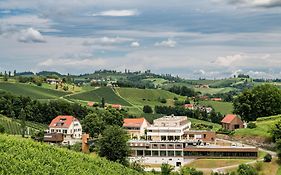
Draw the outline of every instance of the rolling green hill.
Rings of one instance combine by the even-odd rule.
[[[211,106],[216,110],[214,111],[219,112],[225,115],[225,114],[229,114],[233,113],[233,104],[229,102],[225,102],[211,101],[200,101],[199,104],[207,106]]]
[[[21,133],[20,121],[15,119],[13,120],[10,118],[6,117],[2,115],[0,115],[0,123],[5,129],[5,133],[10,134],[16,135],[20,135]],[[31,135],[37,131],[39,130],[43,130],[47,129],[47,125],[35,123],[26,121],[27,129],[27,133],[25,134]]]
[[[26,175],[37,174],[45,175],[49,174],[56,175],[78,175],[76,174],[85,175],[121,175],[138,175],[139,173],[133,170],[127,168],[117,163],[111,162],[99,157],[71,151],[64,148],[58,148],[53,146],[32,141],[33,140],[18,138],[19,137],[8,136],[0,134],[0,174]]]
[[[269,138],[270,136],[270,131],[274,124],[281,120],[281,115],[277,115],[277,116],[266,117],[258,118],[256,122],[257,127],[252,129],[246,128],[236,130],[235,133],[236,136],[255,136]]]
[[[173,100],[174,97],[181,98],[185,98],[173,93],[164,90],[156,89],[145,89],[127,88],[116,88],[117,91],[120,95],[121,96],[133,104],[139,106],[149,105],[153,106],[158,105],[164,105],[158,100],[161,98]],[[169,104],[169,100],[167,103]]]
[[[15,83],[0,82],[0,90],[3,90],[11,93],[15,95],[24,96],[28,96],[33,99],[56,99],[62,96],[69,94],[69,93],[61,91],[53,90],[29,84]]]
[[[128,102],[120,97],[114,92],[112,88],[106,87],[102,87],[95,90],[91,90],[86,92],[74,94],[66,97],[67,99],[71,99],[87,101],[101,102],[101,98],[104,98],[106,103],[113,104],[120,104],[124,106],[132,106]]]

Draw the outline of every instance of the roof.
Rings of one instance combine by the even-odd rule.
[[[222,98],[211,98],[212,101],[222,101]]]
[[[231,123],[235,118],[239,118],[240,119],[237,115],[231,114],[229,114],[225,116],[221,122],[224,123]]]
[[[192,108],[193,106],[193,104],[185,104],[184,107],[188,108]]]
[[[94,102],[88,102],[87,105],[91,107],[94,105]]]
[[[111,107],[114,108],[119,108],[123,106],[119,104],[118,104],[112,104]]]
[[[123,126],[124,127],[141,127],[141,126],[145,120],[145,118],[126,118],[122,121],[124,121]]]
[[[73,121],[77,121],[79,120],[72,116],[57,116],[57,117],[53,119],[49,126],[49,127],[56,128],[69,128]]]

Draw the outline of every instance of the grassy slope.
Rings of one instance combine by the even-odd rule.
[[[107,174],[116,175],[122,174],[125,175],[133,175],[138,173],[130,169],[126,168],[119,164],[107,161],[105,159],[71,151],[63,148],[59,148],[50,145],[38,143],[28,139],[23,139],[15,137],[10,136],[0,135],[0,174],[13,174],[17,175],[38,174],[42,174],[65,175],[63,174],[72,175],[80,174],[83,175],[89,174],[98,175],[109,175]]]
[[[281,120],[281,115],[278,116],[270,117],[266,117],[263,119],[269,118],[267,119],[269,120],[257,121],[256,123],[257,127],[252,129],[247,128],[241,129],[239,129],[235,131],[235,135],[240,136],[258,136],[265,137],[269,138],[270,136],[270,130],[273,126],[276,123]]]
[[[145,89],[127,88],[116,88],[119,94],[133,104],[137,106],[152,105],[150,106],[161,105],[165,105],[161,103],[160,103],[158,99],[161,98],[169,99],[173,99],[175,97],[182,98],[180,96],[170,92],[164,90],[154,89]]]
[[[79,93],[72,95],[71,95],[65,98],[72,99],[87,101],[101,102],[101,98],[104,98],[106,103],[113,104],[120,104],[126,106],[131,106],[127,101],[119,97],[112,89],[113,88],[106,87],[102,87],[95,90],[87,91],[88,92]]]
[[[208,106],[212,106],[215,110],[217,112],[219,112],[223,114],[231,114],[233,111],[233,104],[229,102],[225,102],[209,101],[200,101],[199,103],[202,105]]]
[[[1,82],[0,85],[0,89],[11,93],[15,95],[28,96],[33,99],[56,99],[60,97],[69,94],[66,92],[59,91],[43,88],[44,87],[39,87],[34,85],[18,83],[13,83]]]
[[[206,121],[195,119],[191,118],[187,118],[191,121],[192,124],[202,124],[209,125],[213,126],[213,129],[212,130],[216,131],[220,129],[221,127],[221,125],[219,124],[214,123]]]
[[[0,115],[0,123],[5,129],[5,133],[18,135],[22,133],[21,132],[20,121],[15,119],[13,120],[10,118],[6,117],[2,115]],[[29,129],[29,133],[30,135],[38,130],[43,130],[47,129],[47,125],[35,123],[26,121],[26,124]]]
[[[234,88],[228,87],[224,88],[195,88],[194,87],[195,91],[201,92],[203,94],[213,94],[220,93],[224,93],[234,90]]]

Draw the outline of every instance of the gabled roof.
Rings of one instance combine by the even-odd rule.
[[[193,108],[194,105],[192,104],[185,104],[184,107],[189,108]]]
[[[49,126],[49,127],[56,128],[69,128],[72,123],[72,122],[77,121],[79,120],[72,116],[57,116],[57,117],[53,119]]]
[[[233,114],[229,114],[225,116],[221,122],[224,123],[231,123],[235,118],[239,118],[240,119],[237,115]]]
[[[122,121],[124,121],[123,126],[124,127],[141,127],[145,120],[145,118],[126,118]]]
[[[111,107],[114,108],[121,108],[123,106],[119,104],[112,104]]]

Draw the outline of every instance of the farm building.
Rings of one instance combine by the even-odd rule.
[[[233,130],[241,128],[244,128],[244,124],[240,117],[236,116],[238,115],[231,114],[229,114],[225,116],[221,122],[222,123],[222,127],[227,130]]]
[[[132,140],[133,139],[141,139],[141,137],[145,136],[145,131],[150,124],[149,123],[145,118],[126,118],[124,119],[123,128],[125,128],[126,129]]]

